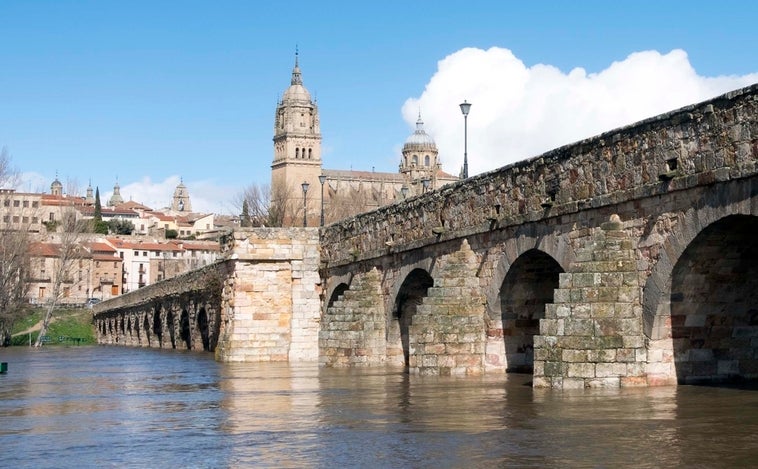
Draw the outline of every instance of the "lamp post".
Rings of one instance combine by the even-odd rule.
[[[303,207],[304,211],[303,216],[303,227],[307,227],[307,203],[306,197],[309,186],[309,183],[305,180],[301,185],[303,193]]]
[[[463,177],[464,179],[468,178],[468,172],[467,149],[467,117],[470,110],[471,104],[464,100],[464,102],[459,105],[463,115],[464,115],[464,156]]]
[[[326,176],[322,174],[318,178],[321,185],[321,201],[320,222],[320,226],[322,226],[323,227],[325,222],[324,217],[324,185],[326,180]]]

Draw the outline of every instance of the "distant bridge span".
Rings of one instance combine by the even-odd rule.
[[[310,328],[299,332],[298,359],[317,360],[324,366],[363,366],[395,364],[417,374],[474,374],[513,371],[534,373],[534,386],[562,388],[636,386],[758,378],[758,182],[758,84],[717,98],[618,129],[357,217],[323,228],[312,258],[305,255],[311,274],[283,287],[314,294],[297,304]],[[252,351],[251,340],[230,346],[220,339],[221,359],[275,359]],[[239,313],[230,305],[220,313],[218,338],[225,337],[224,324],[234,324]],[[128,311],[127,298],[119,313],[106,303],[97,306],[96,323]],[[241,231],[233,236],[237,244],[249,243]],[[298,327],[291,322],[281,328],[291,335]],[[247,334],[267,324],[250,322]],[[278,359],[294,359],[292,353],[277,354]],[[314,230],[288,230],[289,234]]]

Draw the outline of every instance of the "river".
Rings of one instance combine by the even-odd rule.
[[[122,468],[373,467],[454,468],[505,467],[738,467],[758,464],[758,390],[751,388],[689,386],[611,390],[552,391],[531,389],[528,375],[468,377],[412,377],[395,368],[321,369],[312,365],[216,363],[210,354],[117,347],[80,347],[17,348],[0,349],[0,361],[9,363],[8,373],[0,376],[0,462],[7,468],[114,467]]]

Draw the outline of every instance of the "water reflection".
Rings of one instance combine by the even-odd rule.
[[[717,467],[753,464],[758,453],[758,394],[752,389],[683,386],[677,387],[573,391],[533,390],[526,375],[486,376],[473,378],[412,376],[397,368],[321,369],[314,365],[290,366],[283,364],[218,364],[208,354],[101,347],[36,350],[3,350],[0,359],[11,363],[9,375],[0,376],[0,443],[5,467],[158,467],[168,465],[187,467],[512,467]]]

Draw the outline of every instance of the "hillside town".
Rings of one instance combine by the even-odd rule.
[[[0,203],[4,208],[0,228],[5,232],[24,232],[29,235],[28,300],[30,304],[46,304],[54,300],[61,306],[91,305],[212,263],[219,253],[218,232],[236,222],[232,217],[192,212],[189,191],[183,183],[178,184],[168,207],[158,210],[133,201],[123,201],[117,184],[105,206],[100,205],[99,192],[88,186],[85,196],[64,194],[62,183],[56,178],[51,185],[49,193],[25,193],[10,189],[0,189]],[[59,268],[64,258],[71,264],[65,269]],[[60,287],[56,294],[54,286],[57,282]]]

